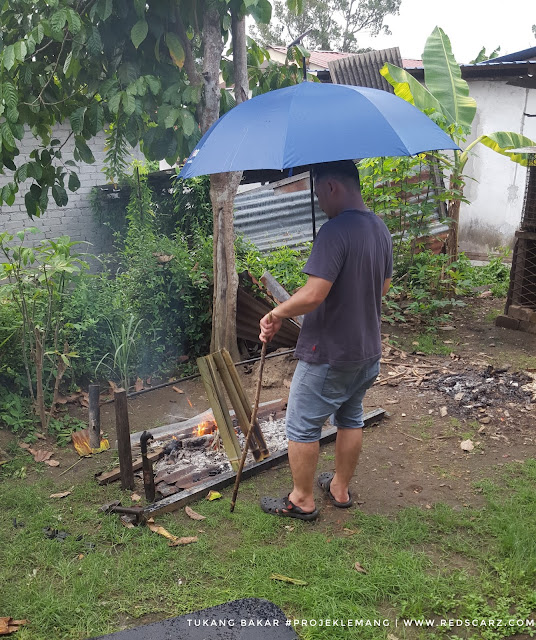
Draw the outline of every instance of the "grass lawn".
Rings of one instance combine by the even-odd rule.
[[[502,469],[495,483],[487,481],[480,485],[486,502],[484,508],[458,511],[439,503],[428,510],[406,508],[392,518],[355,512],[343,526],[320,520],[315,524],[264,515],[257,506],[258,490],[264,484],[262,475],[243,484],[234,515],[229,513],[231,490],[224,492],[224,499],[192,505],[207,520],[191,521],[183,511],[156,518],[158,523],[177,536],[199,535],[199,542],[182,547],[169,548],[167,540],[144,527],[126,529],[117,516],[98,513],[98,506],[121,495],[117,486],[99,487],[92,481],[74,487],[68,498],[52,499],[49,495],[63,488],[31,471],[31,478],[13,478],[13,465],[0,483],[1,522],[0,615],[30,620],[16,634],[17,640],[77,640],[186,613],[242,597],[259,597],[271,600],[292,619],[383,620],[390,626],[347,628],[296,626],[300,638],[386,638],[389,633],[398,638],[504,638],[521,632],[530,633],[533,628],[517,626],[517,619],[531,619],[536,609],[536,460],[512,464]],[[502,627],[439,627],[439,620],[446,619],[502,620]],[[71,533],[64,541],[47,539],[42,530],[47,526]],[[435,628],[404,627],[404,619],[435,620]],[[308,582],[303,587],[270,579],[273,572]],[[367,573],[353,569],[358,561]]]

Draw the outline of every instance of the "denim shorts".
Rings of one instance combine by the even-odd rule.
[[[361,364],[339,368],[326,364],[311,364],[300,360],[296,368],[291,385],[286,416],[286,430],[288,439],[297,442],[314,442],[320,439],[323,425],[328,417],[333,416],[333,424],[339,428],[362,428],[364,424],[363,419],[363,399],[367,390],[371,387],[380,372],[380,357],[379,359]]]

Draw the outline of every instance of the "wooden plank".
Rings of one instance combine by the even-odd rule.
[[[127,393],[125,389],[116,389],[114,393],[116,423],[117,443],[122,489],[134,490],[134,481],[132,457],[128,414]]]
[[[269,271],[265,271],[260,279],[268,291],[275,299],[278,304],[282,303],[291,297],[289,293],[284,288]],[[301,327],[305,316],[301,315],[293,318],[294,321]]]
[[[205,498],[209,490],[218,490],[234,484],[237,472],[232,471],[218,476],[213,480],[208,480],[190,489],[161,500],[146,507],[143,513],[149,517],[153,517],[176,510],[186,505]],[[262,461],[251,464],[245,467],[242,474],[243,479],[249,478],[286,460],[289,452],[285,450],[271,455]],[[383,409],[377,409],[368,413],[364,417],[365,427],[370,426],[375,422],[382,419],[387,411]],[[337,433],[337,427],[330,427],[324,431],[320,441],[320,445],[326,444],[335,440]]]
[[[229,460],[233,469],[237,469],[241,453],[239,443],[233,427],[231,419],[226,406],[223,390],[219,385],[219,381],[215,377],[212,372],[215,366],[208,356],[198,358],[197,363],[214,416],[221,437]]]
[[[118,467],[108,472],[102,472],[94,475],[99,485],[104,485],[120,479],[120,469]],[[159,448],[148,455],[148,459],[152,462],[159,460],[163,455],[163,448]],[[134,472],[142,468],[142,458],[141,457],[134,459],[132,467]]]
[[[251,421],[252,409],[252,405],[243,387],[239,376],[230,354],[226,349],[222,349],[221,353],[236,390],[239,396],[241,404],[244,407],[248,428]],[[261,459],[267,458],[270,454],[263,435],[257,418],[254,427],[255,430],[253,436],[256,443],[260,450],[262,455]],[[263,406],[260,405],[259,410]]]

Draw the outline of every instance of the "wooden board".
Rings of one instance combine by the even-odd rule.
[[[99,485],[104,485],[120,479],[120,469],[118,467],[108,472],[102,472],[94,476]],[[164,455],[162,447],[147,455],[150,462],[154,462],[160,459]],[[136,471],[142,469],[142,458],[140,457],[133,461],[133,470]]]

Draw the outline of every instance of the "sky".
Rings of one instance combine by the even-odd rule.
[[[413,58],[420,59],[427,38],[436,26],[440,26],[450,38],[454,55],[459,63],[467,63],[476,57],[483,45],[488,53],[501,46],[500,56],[536,46],[536,39],[532,32],[532,25],[536,23],[536,0],[402,0],[399,15],[386,17],[386,21],[393,35],[380,35],[373,38],[367,35],[358,36],[358,41],[361,46],[377,49],[399,46],[403,58]]]

